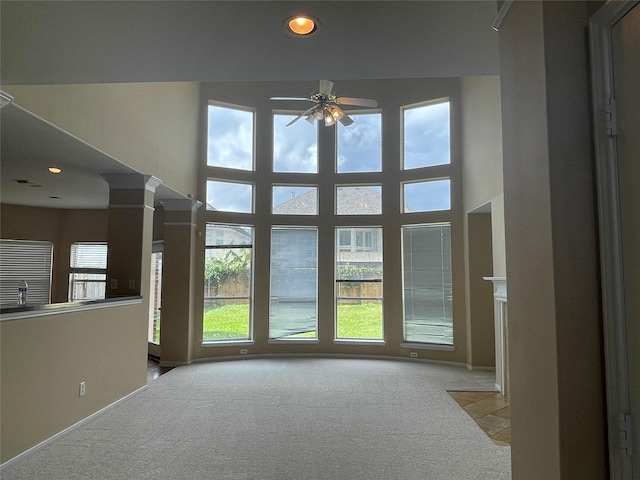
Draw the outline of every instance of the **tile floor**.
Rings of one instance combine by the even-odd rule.
[[[511,442],[510,421],[510,404],[508,399],[496,392],[458,391],[448,391],[452,397],[477,423],[497,445],[510,446]]]

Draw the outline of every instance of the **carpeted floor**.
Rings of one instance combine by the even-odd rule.
[[[2,480],[97,480],[172,479],[339,480],[510,480],[510,447],[496,445],[448,394],[446,390],[490,390],[495,380],[490,372],[472,372],[460,367],[386,360],[304,358],[288,358],[216,362],[176,368],[150,383],[146,390],[126,400],[89,423],[3,469]]]

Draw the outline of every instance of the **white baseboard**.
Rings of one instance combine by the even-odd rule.
[[[276,358],[327,358],[350,359],[367,359],[378,360],[401,361],[445,365],[462,368],[469,367],[464,363],[458,362],[444,361],[422,358],[403,357],[391,355],[358,354],[342,353],[264,353],[260,354],[236,355],[213,357],[208,357],[196,359],[192,362],[195,364],[241,360],[263,359]]]
[[[122,402],[136,395],[146,389],[148,385],[146,385],[138,389],[95,412],[87,417],[57,433],[43,441],[30,448],[6,461],[0,465],[0,471],[12,464],[34,453],[58,439],[87,424]]]

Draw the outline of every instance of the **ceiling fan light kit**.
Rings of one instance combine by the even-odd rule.
[[[286,125],[289,126],[293,124],[303,117],[310,123],[314,124],[315,120],[324,120],[325,126],[331,126],[339,122],[346,126],[350,125],[355,121],[340,108],[340,105],[345,105],[374,108],[377,107],[377,101],[372,99],[357,98],[349,97],[337,97],[333,91],[333,82],[326,80],[320,80],[319,92],[314,94],[307,98],[303,97],[271,97],[271,100],[279,101],[284,100],[307,101],[313,102],[316,104],[300,114]]]

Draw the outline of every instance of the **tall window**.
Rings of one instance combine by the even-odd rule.
[[[52,242],[15,240],[1,239],[0,244],[0,303],[9,305],[17,303],[18,288],[24,280],[28,285],[28,294],[27,301],[31,304],[48,304],[51,300],[51,282],[53,247]]]
[[[251,322],[253,228],[249,226],[209,223],[206,228],[205,279],[203,333],[203,341],[250,340],[252,335]]]
[[[269,318],[269,335],[270,339],[317,338],[317,304],[318,230],[314,227],[273,227],[271,233],[270,313]]]
[[[158,251],[152,251],[151,259],[150,280],[150,290],[148,342],[155,344],[160,344],[161,308],[162,280],[163,251],[160,246],[154,243],[153,249]]]
[[[73,243],[71,247],[70,264],[71,270],[69,278],[69,301],[104,299],[106,294],[107,243]]]
[[[453,345],[453,339],[451,248],[451,230],[449,224],[408,225],[402,228],[404,313],[404,335],[407,342]]]
[[[357,228],[336,228],[336,339],[383,339],[382,297],[383,260],[382,251],[382,228],[377,227]]]
[[[450,126],[454,114],[448,97],[434,98],[422,97],[425,87],[394,80],[403,91],[402,99],[412,95],[421,103],[400,104],[400,96],[387,94],[392,90],[373,82],[366,96],[379,99],[386,110],[350,107],[344,112],[354,121],[329,126],[300,114],[314,105],[259,102],[254,108],[210,101],[207,108],[209,122],[207,151],[201,188],[207,191],[205,216],[207,223],[204,340],[211,348],[228,340],[261,340],[264,333],[270,343],[315,342],[329,334],[337,344],[360,343],[383,344],[385,331],[395,338],[422,344],[425,349],[449,350],[453,337],[450,223],[458,212],[456,156],[452,156]],[[242,102],[259,94],[267,101],[272,86],[246,86],[248,95],[222,84],[202,87],[228,100]],[[246,270],[246,278],[228,276],[240,257],[250,258],[255,234],[256,270]],[[383,298],[383,273],[402,284],[387,289],[388,298]],[[255,282],[258,309],[254,310],[251,283]],[[454,81],[450,86],[452,101],[460,94]],[[246,241],[236,237],[240,230],[246,230]],[[383,233],[388,251],[383,255]]]

